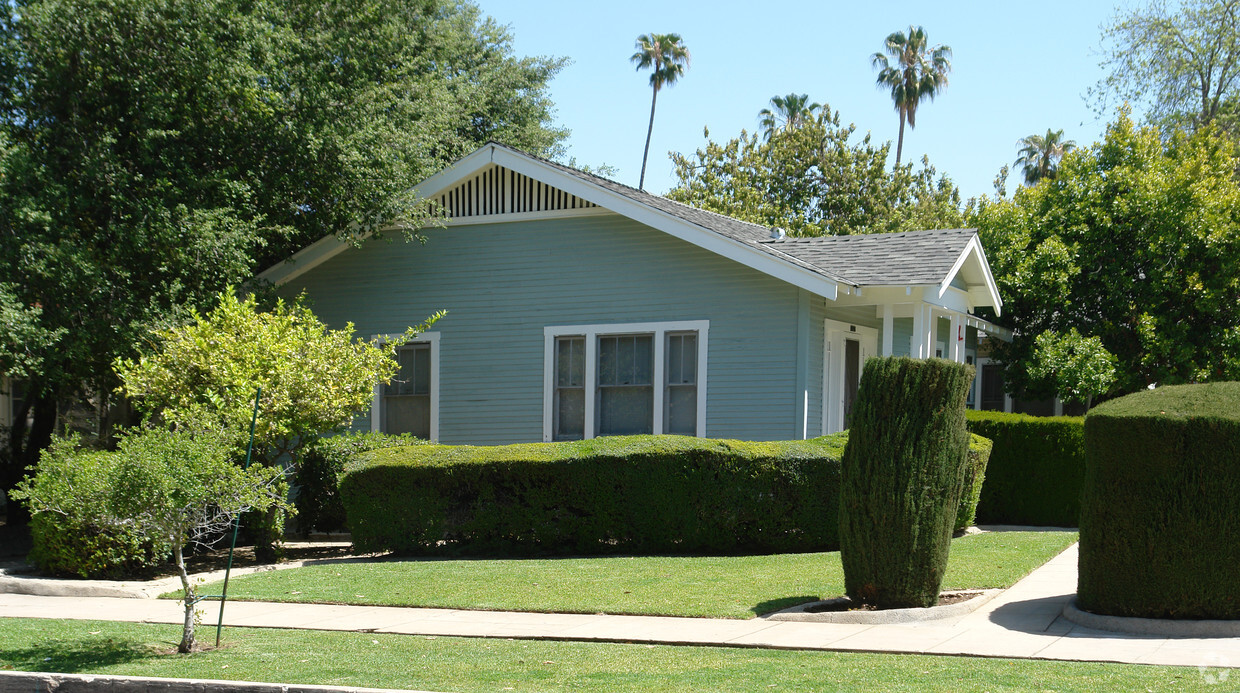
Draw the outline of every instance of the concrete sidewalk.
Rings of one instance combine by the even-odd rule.
[[[1240,667],[1240,638],[1177,638],[1131,635],[1087,629],[1066,621],[1061,615],[1064,606],[1075,594],[1077,549],[1075,545],[968,615],[948,620],[906,624],[866,625],[777,621],[764,618],[746,620],[478,611],[445,609],[240,602],[229,602],[225,611],[225,625],[446,636],[524,638],[664,644],[959,655],[1216,667]],[[0,594],[0,617],[63,618],[180,624],[183,612],[177,601],[94,597],[64,597]],[[215,622],[214,605],[207,607],[207,621]]]

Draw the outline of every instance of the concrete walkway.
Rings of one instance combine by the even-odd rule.
[[[1195,666],[1212,668],[1240,666],[1240,638],[1176,638],[1130,635],[1087,629],[1064,620],[1060,612],[1075,593],[1077,549],[1075,545],[972,613],[949,620],[906,624],[864,625],[775,621],[763,618],[746,620],[476,611],[445,609],[240,602],[229,602],[225,611],[225,625],[446,636],[523,638],[849,651],[938,654]],[[61,618],[180,624],[183,612],[175,601],[105,597],[64,597],[0,594],[0,617]],[[209,605],[204,619],[213,623],[217,612]]]

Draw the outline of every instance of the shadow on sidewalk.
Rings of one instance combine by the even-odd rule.
[[[995,608],[989,615],[989,619],[992,623],[1013,631],[1035,634],[1047,633],[1055,621],[1061,616],[1063,607],[1072,595],[1056,595],[1036,599],[1011,602]]]

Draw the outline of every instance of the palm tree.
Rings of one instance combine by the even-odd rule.
[[[951,69],[951,47],[938,45],[929,48],[924,28],[910,26],[907,35],[902,32],[896,32],[889,35],[884,44],[885,55],[880,51],[871,57],[873,67],[879,70],[877,86],[890,88],[894,105],[900,117],[899,137],[897,147],[896,166],[900,164],[905,123],[911,128],[915,127],[917,108],[922,99],[931,100],[948,84],[947,74]],[[894,59],[894,64],[887,57]]]
[[[653,91],[651,110],[639,185],[639,189],[644,188],[644,178],[652,131],[658,92],[664,86],[672,86],[683,74],[690,61],[690,55],[678,34],[645,34],[638,37],[636,44],[638,51],[631,57],[631,61],[637,64],[636,70],[654,68],[650,80]]]
[[[1033,135],[1023,138],[1017,143],[1021,145],[1015,164],[1022,167],[1026,185],[1032,186],[1044,179],[1054,179],[1057,173],[1058,162],[1066,154],[1076,148],[1074,140],[1063,140],[1063,130],[1051,131],[1049,127],[1045,135]]]
[[[809,103],[807,94],[790,94],[783,96],[775,96],[770,101],[772,108],[764,108],[759,113],[766,140],[770,140],[774,133],[781,129],[792,130],[814,119],[821,108],[821,103]]]

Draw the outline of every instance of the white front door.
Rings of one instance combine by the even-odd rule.
[[[827,320],[825,324],[823,402],[823,434],[845,430],[848,426],[849,417],[858,389],[862,369],[866,360],[877,354],[878,329],[831,320]]]

